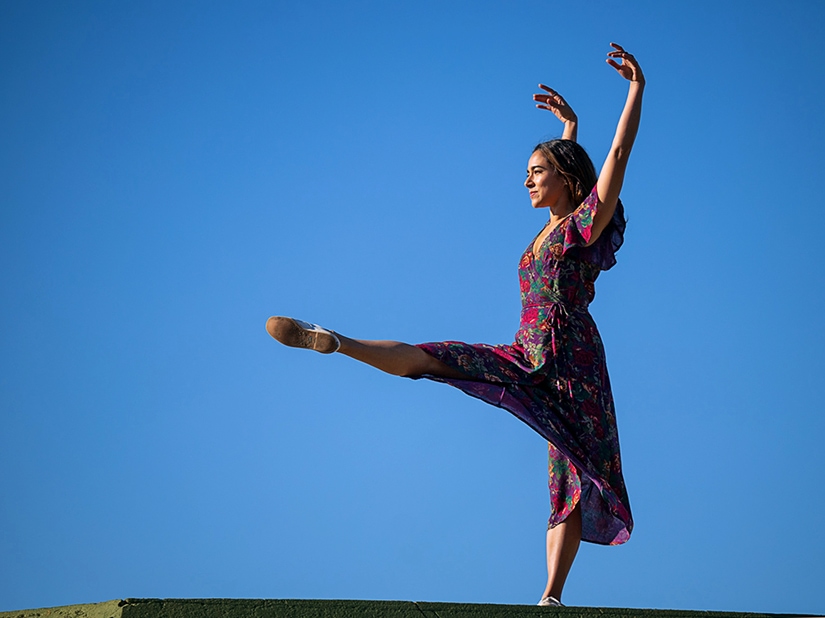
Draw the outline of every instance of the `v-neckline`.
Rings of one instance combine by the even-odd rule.
[[[541,235],[549,225],[549,222],[543,227],[530,243],[529,250],[532,256],[536,257],[541,250],[542,247],[546,241],[553,233],[557,229],[576,211],[569,213],[563,217],[553,225],[539,244],[538,249],[536,247],[536,243]]]

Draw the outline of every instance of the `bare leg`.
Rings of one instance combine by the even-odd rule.
[[[402,376],[416,376],[427,374],[451,378],[466,378],[466,375],[431,356],[418,347],[397,341],[355,340],[336,333],[341,343],[338,352],[382,370],[393,375]]]
[[[561,523],[547,531],[546,542],[548,581],[542,598],[553,596],[556,600],[561,601],[562,592],[565,582],[578,550],[582,534],[582,522],[580,505],[577,505],[568,517]]]
[[[394,375],[413,377],[426,374],[449,378],[467,378],[467,375],[445,364],[416,347],[402,342],[390,341],[355,340],[318,326],[283,316],[272,316],[267,320],[266,331],[276,340],[288,346],[315,350],[324,353],[339,352]]]

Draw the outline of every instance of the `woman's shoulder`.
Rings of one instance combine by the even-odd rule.
[[[599,236],[593,242],[593,223],[600,204],[597,188],[595,185],[588,195],[575,210],[566,223],[563,247],[564,253],[575,249],[575,253],[582,259],[597,264],[601,270],[607,270],[616,264],[615,254],[623,244],[626,225],[623,203],[619,199],[611,220]]]

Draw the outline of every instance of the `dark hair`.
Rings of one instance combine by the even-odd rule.
[[[541,152],[549,163],[563,178],[568,190],[571,200],[571,204],[574,208],[583,202],[596,184],[597,176],[593,163],[584,148],[574,141],[561,139],[555,139],[537,144],[532,153]]]

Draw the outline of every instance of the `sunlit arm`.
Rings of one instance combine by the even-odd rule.
[[[577,141],[577,117],[572,120],[565,121],[564,125],[564,129],[562,139]]]
[[[617,50],[609,53],[608,62],[624,77],[630,81],[627,99],[618,124],[612,145],[600,172],[597,187],[599,202],[593,225],[593,230],[590,243],[594,242],[609,223],[614,213],[623,183],[628,161],[639,127],[645,81],[641,70],[634,57],[612,42],[611,44]],[[613,58],[621,58],[622,64],[617,64]]]

